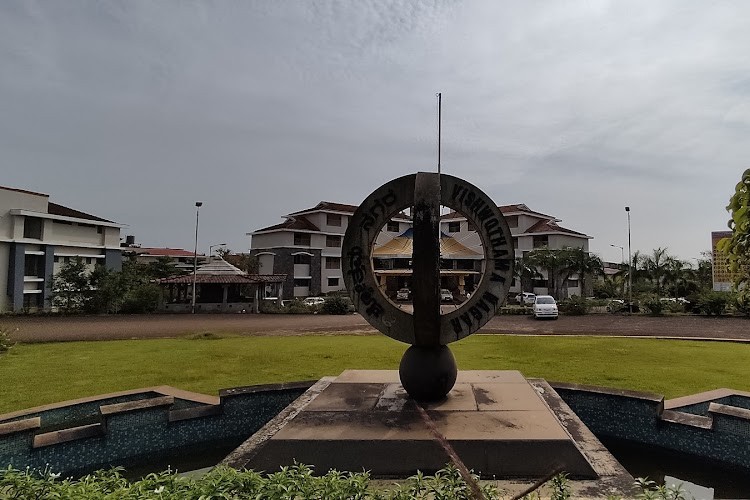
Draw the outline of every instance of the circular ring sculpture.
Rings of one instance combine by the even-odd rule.
[[[344,238],[342,250],[342,269],[346,287],[358,312],[374,327],[391,338],[411,345],[401,362],[400,371],[402,384],[411,397],[420,400],[435,400],[443,398],[454,385],[457,372],[455,361],[446,344],[462,339],[475,332],[494,316],[505,300],[513,277],[514,252],[512,236],[506,221],[495,203],[479,189],[466,181],[450,175],[420,172],[395,179],[378,188],[361,203],[351,219]],[[484,252],[484,267],[479,285],[468,300],[455,310],[444,315],[440,315],[440,251],[439,232],[441,204],[455,210],[472,223],[480,237]],[[403,311],[387,298],[381,290],[373,268],[371,255],[374,243],[386,223],[403,210],[413,206],[413,232],[412,279],[413,315]]]

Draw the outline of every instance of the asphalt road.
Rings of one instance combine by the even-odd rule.
[[[364,335],[379,334],[358,314],[340,316],[310,315],[205,314],[201,315],[138,315],[63,317],[0,316],[0,327],[10,330],[12,339],[23,342],[36,342],[174,337],[210,332],[218,334],[253,335],[359,334]],[[556,321],[546,320],[538,321],[529,316],[496,316],[478,333],[497,334],[548,335],[600,335],[722,339],[750,341],[750,319],[729,317],[670,316],[658,317],[598,314],[583,316],[562,316]]]

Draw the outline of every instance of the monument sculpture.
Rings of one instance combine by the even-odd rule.
[[[514,252],[511,232],[497,205],[477,187],[459,178],[444,174],[420,172],[395,179],[379,187],[363,201],[353,215],[344,238],[342,252],[342,268],[346,286],[358,312],[372,325],[387,336],[410,345],[400,363],[399,374],[403,387],[412,398],[423,401],[434,401],[444,398],[455,384],[458,368],[448,345],[475,332],[494,316],[505,300],[513,277]],[[478,288],[460,307],[446,314],[440,312],[440,205],[457,211],[473,224],[480,237],[484,253],[484,267]],[[392,217],[412,206],[413,230],[412,287],[413,315],[399,308],[385,296],[375,276],[371,256],[374,242],[384,226]]]

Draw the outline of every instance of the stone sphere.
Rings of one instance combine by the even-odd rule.
[[[410,397],[418,401],[437,401],[443,399],[454,386],[457,376],[457,367],[455,359],[447,345],[429,346],[421,346],[411,345],[403,355],[399,369],[400,378],[402,385]]]

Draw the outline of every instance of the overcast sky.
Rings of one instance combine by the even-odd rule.
[[[620,261],[620,250],[609,245],[627,246],[626,204],[632,207],[632,249],[648,252],[659,246],[686,260],[710,248],[710,231],[726,229],[728,199],[750,159],[750,2],[665,1],[467,2],[341,1],[153,1],[3,0],[0,9],[0,184],[48,193],[52,201],[128,225],[122,234],[134,234],[141,245],[193,248],[196,200],[204,202],[200,217],[200,250],[224,241],[236,252],[249,248],[247,232],[281,222],[281,216],[326,201],[357,204],[380,184],[400,175],[436,169],[436,92],[443,92],[443,171],[475,183],[499,204],[522,203],[563,220],[561,225],[593,236],[590,249],[606,260]]]

